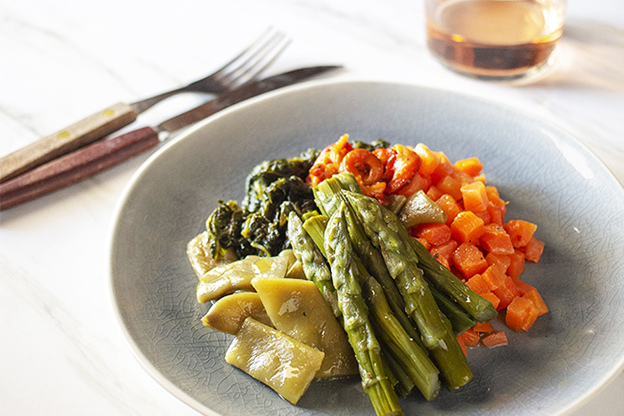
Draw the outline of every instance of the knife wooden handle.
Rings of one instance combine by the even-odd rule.
[[[0,184],[0,210],[10,208],[81,181],[146,151],[159,144],[158,134],[156,130],[150,127],[145,127],[111,139],[104,139],[75,151],[52,161],[7,182]]]
[[[136,120],[138,113],[132,106],[122,103],[118,103],[112,106],[94,114],[58,132],[43,138],[0,159],[0,183],[4,182],[45,163],[114,132]]]

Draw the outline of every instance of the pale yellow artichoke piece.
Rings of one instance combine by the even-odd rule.
[[[253,284],[274,327],[280,331],[300,341],[325,353],[325,359],[315,377],[332,377],[356,374],[358,369],[354,354],[345,333],[314,283],[308,280],[292,279],[263,279],[254,281]]]
[[[216,299],[226,294],[239,290],[245,290],[249,291],[253,290],[251,283],[252,279],[257,276],[253,268],[254,264],[259,258],[258,256],[249,256],[244,259],[216,267],[205,273],[201,278],[197,288],[197,300],[201,303]]]
[[[251,318],[247,318],[226,353],[226,362],[238,368],[270,387],[292,404],[296,404],[307,389],[323,361],[324,354],[309,346]]]
[[[223,257],[223,259],[218,262],[213,259],[208,248],[208,232],[206,231],[198,235],[188,242],[186,249],[187,256],[193,269],[199,278],[214,268],[221,264],[232,262],[236,260],[236,256],[233,249],[228,249]]]
[[[208,312],[202,319],[202,323],[207,327],[214,329],[218,331],[235,335],[240,329],[244,321],[247,317],[251,317],[258,321],[267,325],[272,325],[258,294],[254,292],[241,292],[225,296],[214,303]]]

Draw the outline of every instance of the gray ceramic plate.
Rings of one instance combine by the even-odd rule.
[[[136,173],[120,202],[112,232],[110,268],[113,295],[120,320],[134,351],[150,373],[172,393],[204,414],[241,416],[288,415],[373,415],[372,408],[357,381],[313,383],[296,408],[287,403],[268,388],[225,363],[223,357],[231,338],[203,327],[200,320],[208,305],[197,305],[194,292],[197,280],[185,256],[185,244],[201,230],[217,199],[242,199],[244,179],[253,166],[264,160],[296,155],[309,147],[322,148],[346,132],[355,140],[371,141],[380,137],[392,142],[413,145],[422,142],[456,160],[476,155],[484,164],[488,182],[498,187],[503,197],[511,201],[506,219],[522,218],[539,224],[537,236],[547,244],[540,264],[528,264],[523,279],[539,288],[552,312],[539,319],[529,333],[507,332],[511,345],[490,350],[478,348],[468,352],[475,379],[459,393],[444,392],[430,404],[414,394],[401,402],[406,414],[449,415],[506,414],[535,416],[559,414],[574,406],[614,376],[624,360],[624,190],[602,164],[572,137],[546,122],[491,103],[464,96],[413,86],[383,83],[351,82],[308,84],[268,95],[222,112],[160,150]]]

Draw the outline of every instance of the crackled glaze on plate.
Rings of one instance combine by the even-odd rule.
[[[468,351],[475,379],[459,392],[444,391],[430,404],[415,393],[401,402],[406,414],[449,415],[551,415],[564,413],[614,376],[624,360],[624,190],[604,166],[572,137],[547,122],[495,104],[447,92],[406,85],[369,82],[326,83],[322,82],[274,93],[231,108],[208,120],[160,150],[136,173],[119,204],[112,232],[110,270],[114,301],[123,328],[135,353],[151,374],[170,391],[203,414],[228,416],[301,415],[374,415],[371,407],[357,380],[313,383],[296,408],[280,398],[273,391],[224,362],[223,357],[232,337],[206,329],[199,321],[209,306],[197,304],[195,296],[196,277],[185,256],[185,244],[201,230],[217,199],[242,199],[244,179],[253,166],[266,159],[293,156],[310,147],[321,148],[348,132],[353,140],[371,141],[378,138],[409,145],[425,142],[431,149],[444,151],[452,161],[476,155],[484,164],[487,182],[497,186],[503,198],[511,201],[505,219],[524,219],[539,224],[536,236],[547,244],[539,265],[528,263],[522,279],[538,288],[552,311],[539,319],[528,334],[506,330],[511,345],[490,350],[479,348]],[[494,327],[504,329],[501,320]]]

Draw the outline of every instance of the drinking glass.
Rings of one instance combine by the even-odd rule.
[[[482,79],[495,80],[515,80],[537,74],[553,63],[558,39],[563,31],[566,0],[425,0],[427,21],[427,37],[429,50],[447,67],[462,74]]]

